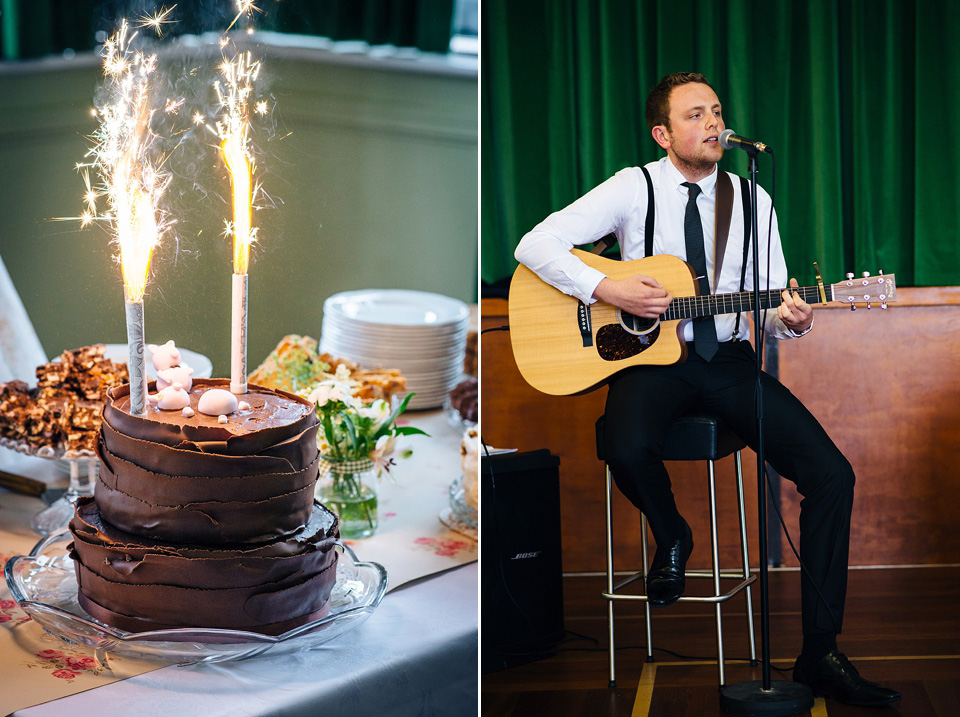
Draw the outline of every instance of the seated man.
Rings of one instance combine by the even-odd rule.
[[[611,279],[577,259],[569,249],[615,233],[625,260],[642,258],[648,245],[653,252],[684,257],[697,274],[702,293],[726,293],[752,289],[753,259],[743,266],[745,234],[740,179],[717,170],[724,151],[717,140],[724,127],[719,99],[704,76],[695,73],[674,73],[664,78],[647,97],[646,118],[654,139],[668,156],[641,168],[626,168],[565,208],[549,216],[521,239],[515,257],[549,284],[588,303],[599,300],[645,318],[658,318],[673,298],[653,276],[636,275],[620,280]],[[619,490],[646,515],[658,547],[647,580],[648,602],[659,607],[673,604],[684,591],[684,568],[694,545],[691,530],[678,511],[661,455],[666,431],[678,417],[696,407],[716,414],[750,446],[757,446],[755,414],[756,363],[745,320],[733,313],[696,319],[684,326],[684,339],[692,345],[686,361],[668,366],[637,366],[620,372],[610,380],[605,412],[607,459]],[[765,457],[776,471],[795,482],[802,497],[800,556],[807,569],[801,576],[803,647],[794,669],[794,680],[810,685],[814,691],[854,705],[883,705],[900,699],[900,694],[863,679],[836,646],[843,619],[854,477],[852,468],[809,411],[779,381],[763,373]],[[812,330],[813,309],[795,292],[783,291],[780,307],[765,311],[764,327],[780,339],[799,337]],[[775,218],[768,238],[766,221],[761,222],[758,265],[761,288],[782,286],[788,277]],[[718,181],[732,183],[734,200],[724,257],[714,257]],[[758,216],[767,217],[772,210],[770,196],[758,187]],[[648,191],[654,198],[654,226],[648,226]],[[714,265],[722,260],[720,272],[713,287]]]

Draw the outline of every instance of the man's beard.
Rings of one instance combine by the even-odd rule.
[[[704,175],[709,175],[713,170],[719,160],[709,158],[705,156],[685,156],[680,154],[675,151],[674,155],[676,159],[677,168],[683,173],[688,173]]]
[[[714,159],[707,156],[701,144],[702,153],[693,156],[679,153],[674,146],[674,151],[675,163],[680,171],[685,174],[689,173],[692,174],[705,176],[711,174],[719,159]]]

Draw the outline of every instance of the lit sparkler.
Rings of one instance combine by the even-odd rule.
[[[236,6],[239,12],[230,24],[225,32],[229,32],[232,28],[243,15],[246,14],[252,17],[254,12],[261,12],[261,10],[254,5],[254,0],[236,0]]]
[[[118,246],[124,287],[129,355],[130,387],[130,409],[132,413],[145,414],[147,380],[145,371],[143,327],[143,299],[148,278],[152,254],[162,235],[172,222],[158,204],[170,180],[169,175],[162,171],[163,158],[156,145],[156,136],[151,129],[154,98],[153,78],[157,63],[157,55],[147,55],[131,46],[137,35],[124,20],[118,31],[103,44],[103,63],[105,100],[95,115],[101,123],[92,136],[95,144],[88,152],[89,163],[80,165],[86,188],[84,199],[86,207],[81,217],[83,225],[102,220]],[[108,212],[98,215],[96,203],[100,196],[107,198]],[[95,188],[90,185],[89,171],[92,166],[102,182]],[[165,11],[157,17],[157,30],[169,13]]]
[[[255,165],[250,148],[250,115],[254,98],[254,85],[260,73],[260,60],[253,60],[251,52],[237,54],[233,60],[224,59],[219,69],[220,77],[214,84],[220,108],[220,114],[215,124],[222,158],[230,176],[232,189],[233,222],[227,222],[227,234],[233,238],[232,322],[231,347],[231,391],[238,394],[246,393],[247,317],[247,281],[250,246],[255,241],[257,230],[252,224],[253,199],[259,190],[253,179]]]

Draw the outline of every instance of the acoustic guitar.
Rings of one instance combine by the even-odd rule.
[[[589,305],[552,287],[522,264],[513,275],[508,302],[510,333],[515,360],[524,379],[537,390],[554,395],[569,395],[595,389],[621,369],[639,365],[666,365],[685,360],[687,348],[681,334],[683,321],[704,316],[753,311],[754,293],[750,291],[699,296],[695,274],[689,265],[674,255],[658,255],[631,261],[616,261],[576,249],[572,253],[610,278],[618,280],[637,274],[655,277],[673,298],[666,312],[656,319],[644,319],[599,301]],[[895,276],[880,274],[855,278],[849,273],[845,281],[825,286],[819,278],[817,285],[793,289],[809,304],[842,302],[851,306],[879,304],[883,308],[896,298]],[[760,293],[760,309],[776,308],[782,301],[780,288]]]

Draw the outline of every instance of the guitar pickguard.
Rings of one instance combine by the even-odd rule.
[[[660,330],[659,322],[656,327],[648,333],[641,335],[632,334],[618,324],[606,324],[597,331],[596,340],[598,353],[601,358],[607,361],[616,361],[633,357],[641,353],[652,346],[659,336]]]

